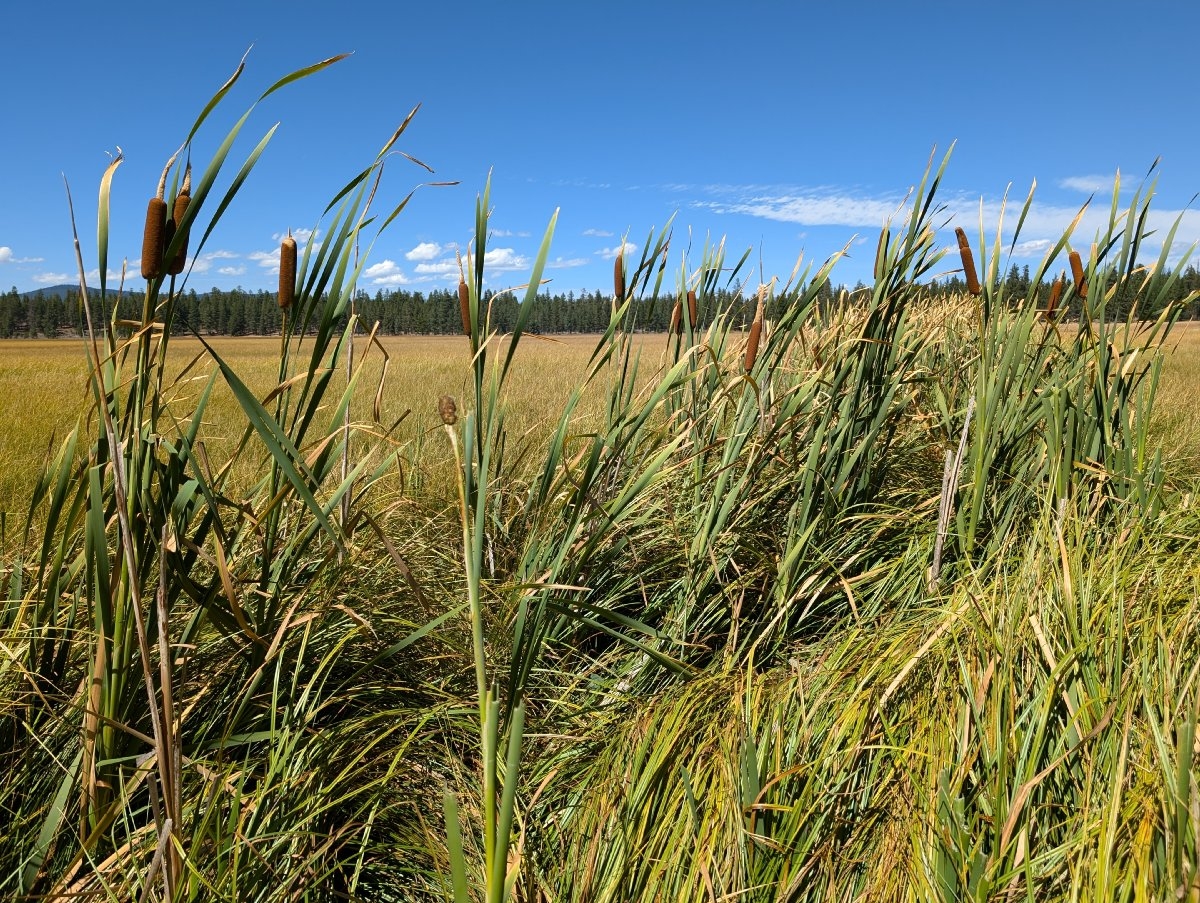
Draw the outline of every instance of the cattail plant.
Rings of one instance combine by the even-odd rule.
[[[698,327],[698,304],[696,292],[690,289],[687,294],[688,311],[690,327],[694,330]]]
[[[172,227],[172,232],[179,229],[179,224],[182,222],[190,202],[191,178],[191,166],[189,162],[186,168],[182,186],[174,201],[173,214],[169,222]],[[179,275],[183,270],[186,262],[189,238],[189,229],[185,229],[180,245],[175,255],[167,265],[166,272],[171,275]],[[169,238],[164,244],[164,248],[172,243]]]
[[[669,331],[676,334],[681,334],[683,330],[682,317],[682,303],[677,299],[672,309]]]
[[[1080,255],[1077,251],[1072,250],[1069,254],[1069,259],[1073,280],[1075,284],[1075,291],[1081,299],[1087,299],[1088,288]]]
[[[458,421],[457,412],[457,407],[454,398],[448,395],[441,395],[436,406],[440,417],[443,423],[448,426],[452,426]]]
[[[280,248],[280,263],[278,304],[281,310],[289,310],[295,299],[295,292],[297,257],[297,245],[295,240],[290,234],[282,240]]]
[[[624,247],[618,254],[614,263],[614,295],[618,303],[624,301],[626,292],[626,288],[624,266]]]
[[[963,229],[959,227],[955,230],[965,278],[969,293],[974,296],[978,296],[982,293],[969,241]]]

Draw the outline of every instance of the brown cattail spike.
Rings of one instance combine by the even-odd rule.
[[[960,227],[955,229],[963,270],[969,293],[974,296],[979,296],[982,291],[973,259],[973,255],[969,241],[963,229]]]
[[[1076,250],[1069,253],[1069,260],[1076,293],[1081,299],[1087,299],[1088,288],[1080,255]]]
[[[677,300],[674,305],[672,311],[669,331],[677,334],[681,334],[683,329],[682,318],[682,306],[681,302]]]
[[[689,290],[687,295],[689,322],[692,329],[695,330],[698,324],[698,304],[695,290]]]
[[[1046,320],[1052,320],[1055,314],[1061,297],[1063,287],[1063,277],[1056,278],[1051,287],[1050,294],[1046,311]]]
[[[297,260],[297,245],[295,239],[289,235],[282,240],[280,248],[280,262],[278,304],[281,309],[286,310],[290,309],[295,299],[295,291]]]
[[[760,290],[756,313],[750,329],[744,361],[744,369],[748,373],[753,369],[757,356],[763,324],[764,312],[764,296]]]
[[[470,299],[469,289],[465,280],[460,279],[458,286],[458,297],[460,305],[463,332],[467,337],[472,334],[471,322]]]
[[[454,425],[457,421],[457,410],[455,401],[451,396],[443,395],[438,399],[437,409],[443,423],[448,426]]]
[[[614,293],[615,297],[618,302],[624,302],[626,290],[624,268],[623,249],[617,256],[614,263]]]
[[[167,272],[172,275],[177,275],[183,272],[186,261],[190,229],[185,229],[183,235],[182,240],[177,252],[167,267]],[[183,219],[190,201],[190,195],[186,185],[175,198],[171,221],[176,230]],[[172,243],[169,238],[165,245]]]
[[[167,211],[166,202],[160,196],[149,200],[144,231],[141,261],[141,276],[149,281],[161,276]]]

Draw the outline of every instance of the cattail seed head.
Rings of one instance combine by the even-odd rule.
[[[689,290],[687,294],[689,321],[693,331],[698,326],[698,304],[695,290]]]
[[[677,300],[674,305],[672,311],[669,331],[678,334],[682,333],[683,326],[682,321],[682,306],[681,302]]]
[[[280,248],[280,263],[278,304],[281,309],[286,310],[290,308],[294,302],[295,298],[296,269],[297,265],[297,245],[295,239],[289,235],[282,240]]]
[[[463,333],[467,336],[471,336],[470,294],[468,286],[465,280],[460,279],[458,286],[458,297],[460,305]]]
[[[615,297],[618,302],[624,302],[626,290],[624,266],[623,249],[617,256],[614,263],[614,293]]]
[[[1081,258],[1078,252],[1073,250],[1069,254],[1069,260],[1076,292],[1080,298],[1087,299],[1088,290]]]
[[[141,276],[149,281],[156,278],[162,273],[162,259],[163,255],[167,208],[166,202],[160,196],[149,200],[144,231],[141,264]]]
[[[454,425],[457,421],[457,410],[455,401],[451,396],[443,395],[439,399],[437,405],[437,409],[443,423],[448,426]]]
[[[974,296],[979,296],[982,292],[977,273],[970,244],[964,230],[960,227],[955,229],[963,270],[969,293]]]
[[[1059,276],[1052,284],[1046,312],[1046,319],[1053,319],[1063,290],[1063,277]]]
[[[744,361],[744,368],[747,373],[752,370],[756,360],[763,326],[764,310],[764,298],[760,290],[756,313],[750,329]]]
[[[186,261],[190,229],[184,231],[182,242],[176,254],[167,266],[167,273],[173,275],[182,274]],[[173,214],[170,221],[173,233],[182,221],[190,201],[190,195],[186,187],[176,196],[173,207]],[[173,236],[166,237],[164,247],[169,246],[173,237]]]

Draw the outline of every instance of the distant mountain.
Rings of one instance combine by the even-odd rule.
[[[43,297],[48,298],[57,296],[63,298],[75,298],[78,294],[78,284],[59,284],[20,293],[20,297],[25,298]],[[98,295],[99,286],[89,286],[89,295],[94,294]],[[110,295],[117,295],[116,288],[110,285],[108,289]],[[126,290],[123,294],[127,296],[135,295],[132,291]]]

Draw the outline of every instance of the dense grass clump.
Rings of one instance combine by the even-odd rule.
[[[383,162],[409,120],[323,213],[323,243],[284,244],[280,290],[286,323],[270,379],[258,385],[204,340],[182,370],[170,351],[178,260],[201,211],[214,210],[203,244],[263,150],[260,141],[220,202],[211,196],[243,118],[196,181],[171,158],[160,186],[162,266],[149,268],[140,323],[90,323],[92,293],[83,285],[90,406],[35,483],[24,537],[4,543],[0,686],[0,889],[16,899],[436,900],[1199,899],[1197,515],[1192,474],[1163,458],[1173,427],[1154,412],[1166,342],[1175,319],[1167,241],[1155,266],[1140,261],[1148,192],[1113,214],[1085,261],[1068,231],[1039,264],[1032,286],[1067,256],[1074,276],[1043,297],[1010,297],[1000,276],[1003,249],[956,234],[970,293],[936,300],[923,285],[941,259],[940,168],[925,173],[905,218],[882,229],[870,288],[827,300],[836,259],[756,288],[749,332],[742,307],[721,306],[747,258],[728,266],[722,244],[681,259],[674,288],[666,288],[670,233],[651,234],[639,262],[617,257],[610,319],[578,382],[544,422],[529,424],[519,360],[554,232],[551,217],[510,334],[498,335],[484,288],[491,192],[483,190],[458,289],[463,329],[453,386],[425,382],[405,417],[385,411],[392,354],[353,314],[354,286],[371,241],[408,203],[378,213]],[[101,184],[100,273],[106,272],[107,208],[116,162]],[[648,340],[637,326],[669,307],[673,328]],[[207,413],[224,397],[232,438]],[[1117,322],[1107,306],[1119,290],[1127,317]],[[278,81],[269,94],[331,61]]]

